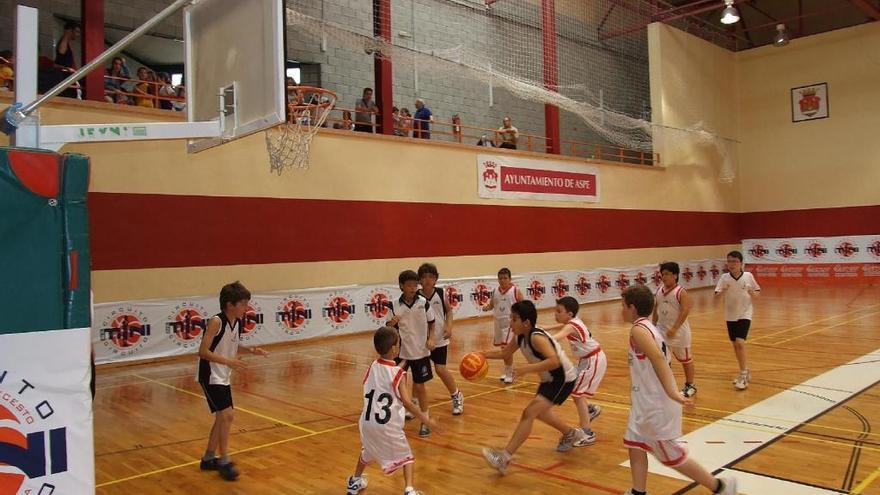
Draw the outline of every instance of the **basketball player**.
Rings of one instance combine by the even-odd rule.
[[[433,310],[435,316],[434,331],[434,340],[435,346],[430,355],[436,373],[449,391],[452,403],[452,415],[459,415],[463,414],[463,396],[458,387],[453,376],[446,367],[447,363],[448,351],[453,325],[453,310],[446,302],[443,289],[435,286],[440,274],[433,263],[423,263],[418,270],[418,275],[421,288],[417,293],[426,299]]]
[[[580,306],[577,300],[570,296],[566,296],[556,301],[555,316],[556,322],[562,324],[562,328],[551,336],[557,341],[568,340],[574,356],[577,360],[577,377],[574,389],[571,394],[577,409],[581,428],[585,434],[585,438],[581,443],[574,446],[593,445],[597,438],[591,427],[591,421],[601,413],[601,407],[588,404],[588,399],[594,396],[605,374],[607,367],[607,359],[606,355],[584,322],[577,316]],[[572,446],[563,436],[557,447],[557,451],[563,452],[569,450]]]
[[[199,348],[198,381],[202,388],[211,411],[215,416],[206,450],[200,462],[200,470],[217,470],[222,478],[229,481],[235,480],[239,475],[239,471],[229,457],[229,435],[234,415],[233,403],[231,394],[230,379],[233,370],[243,370],[246,366],[246,362],[237,358],[239,346],[256,355],[268,356],[268,352],[258,347],[249,348],[240,344],[240,335],[251,294],[245,286],[237,281],[223,286],[220,292],[219,301],[222,311],[209,320]],[[220,457],[215,457],[215,451],[219,448]]]
[[[482,311],[493,311],[494,319],[494,345],[500,347],[506,346],[510,342],[512,334],[510,328],[510,309],[513,304],[524,299],[517,286],[513,284],[511,271],[506,267],[500,269],[497,274],[499,286],[492,293],[489,304],[482,308]],[[512,352],[508,357],[504,358],[505,369],[504,373],[499,379],[506,384],[510,384],[514,382]]]
[[[538,419],[561,432],[566,443],[575,446],[586,445],[586,436],[581,429],[569,426],[551,411],[553,406],[563,404],[571,393],[575,386],[576,370],[557,342],[542,328],[536,327],[537,311],[532,301],[525,300],[514,303],[510,309],[510,327],[517,338],[500,350],[494,350],[483,353],[487,359],[498,359],[511,358],[518,348],[529,363],[518,367],[512,371],[513,377],[534,373],[539,375],[541,383],[538,388],[536,395],[523,411],[521,418],[505,449],[483,448],[483,454],[490,466],[505,474],[511,458],[531,433],[534,421]]]
[[[761,289],[751,273],[743,271],[743,254],[738,251],[731,251],[727,256],[728,273],[723,274],[716,285],[715,295],[725,293],[725,316],[729,339],[732,344],[739,367],[739,375],[732,381],[736,390],[746,390],[751,377],[747,362],[746,343],[753,313],[752,299],[758,297]]]
[[[363,473],[367,464],[377,461],[386,475],[390,475],[403,467],[405,486],[405,495],[415,495],[420,493],[413,488],[414,458],[403,429],[404,423],[404,410],[408,410],[425,424],[437,427],[436,420],[429,418],[413,404],[405,384],[406,371],[395,364],[400,348],[401,339],[397,330],[384,326],[376,331],[373,338],[374,347],[380,357],[371,364],[364,379],[364,406],[359,421],[359,426],[362,448],[355,472],[348,480],[347,495],[355,495],[368,486],[367,478]]]
[[[697,391],[695,384],[695,369],[691,344],[691,329],[687,319],[693,303],[688,291],[678,284],[680,269],[678,264],[674,262],[665,262],[659,265],[662,283],[655,293],[655,304],[652,317],[652,321],[661,333],[673,356],[682,364],[685,375],[685,384],[682,392],[685,397],[692,397]]]
[[[736,479],[717,479],[694,460],[688,458],[687,451],[676,439],[682,435],[682,405],[693,405],[692,399],[684,397],[677,389],[667,353],[667,348],[659,331],[650,321],[654,300],[652,291],[643,284],[627,288],[622,295],[622,318],[631,325],[628,354],[631,382],[631,406],[624,444],[629,448],[632,482],[632,488],[623,495],[646,495],[648,464],[647,453],[651,453],[663,464],[679,472],[717,494],[736,495]]]

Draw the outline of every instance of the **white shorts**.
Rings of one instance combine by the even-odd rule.
[[[687,461],[688,457],[688,453],[687,448],[676,440],[664,440],[648,439],[639,435],[628,427],[624,437],[624,444],[629,448],[642,450],[651,454],[663,464],[669,467],[675,467],[680,465]]]
[[[606,372],[607,366],[607,357],[604,351],[600,350],[595,354],[582,358],[578,364],[578,377],[575,383],[575,387],[571,395],[576,398],[594,396]]]
[[[685,364],[693,362],[693,355],[690,347],[680,347],[668,346],[673,355],[676,360],[683,364]]]
[[[498,346],[503,346],[508,344],[511,340],[513,333],[509,326],[506,328],[501,327],[496,322],[494,333],[493,345]]]
[[[365,465],[377,461],[386,475],[390,475],[405,465],[413,463],[414,459],[411,449],[403,430],[390,434],[384,428],[365,428],[361,426],[361,435],[362,449],[360,459]]]

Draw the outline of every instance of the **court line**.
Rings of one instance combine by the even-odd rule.
[[[793,337],[778,341],[771,345],[779,345],[784,344],[793,340],[808,336],[816,333],[834,328],[854,322],[862,319],[880,314],[880,311],[877,311],[848,320],[826,327],[825,327]]]
[[[235,409],[242,412],[286,426],[295,429],[311,434],[317,433],[314,430],[308,429],[286,421],[276,418],[248,409],[236,406]],[[188,390],[145,377],[137,374],[132,374],[134,376],[189,395],[203,399],[203,395],[192,392]]]
[[[873,305],[848,311],[817,320],[810,321],[796,326],[786,328],[782,330],[765,335],[757,336],[751,339],[751,342],[755,342],[764,339],[793,330],[813,325],[817,323],[820,323],[840,317],[846,316],[867,309],[871,309],[880,306],[880,304],[875,304]]]
[[[868,476],[851,491],[850,494],[855,495],[863,493],[865,489],[875,481],[880,475],[880,466],[875,471]]]

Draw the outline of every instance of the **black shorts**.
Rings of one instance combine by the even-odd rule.
[[[444,366],[447,364],[448,354],[448,345],[440,347],[436,347],[432,350],[430,355],[430,359],[435,365],[440,366]]]
[[[742,319],[735,321],[727,321],[727,328],[730,342],[734,342],[737,338],[746,340],[749,332],[751,320],[747,319]]]
[[[552,381],[554,382],[545,382],[540,384],[536,394],[545,398],[557,405],[563,404],[567,399],[574,389],[576,381],[564,382]]]
[[[214,413],[233,407],[233,404],[231,392],[231,387],[227,385],[217,385],[207,384],[200,382],[200,384],[203,390],[211,412]]]
[[[413,360],[402,360],[400,366],[407,370],[412,378],[414,383],[419,384],[429,382],[433,377],[430,355],[422,358]]]

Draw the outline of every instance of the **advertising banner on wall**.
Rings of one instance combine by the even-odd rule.
[[[538,160],[500,155],[489,155],[479,154],[477,158],[478,190],[479,196],[483,198],[510,199],[530,199],[564,201],[599,202],[599,170],[595,166],[542,159]]]
[[[746,263],[752,263],[771,264],[775,263],[794,264],[855,263],[880,263],[880,234],[876,235],[864,235],[829,237],[800,238],[749,239],[743,241],[743,252]]]

